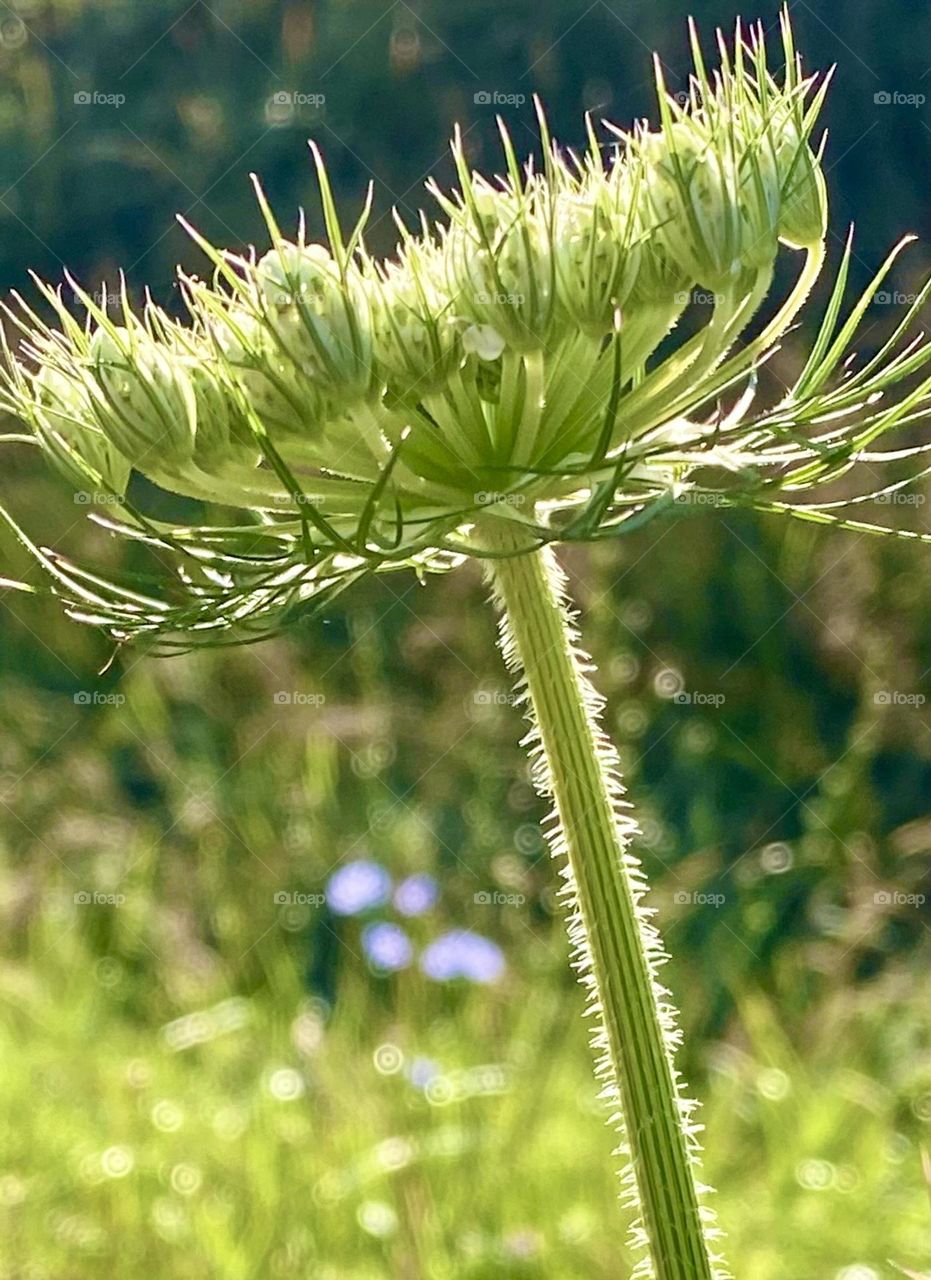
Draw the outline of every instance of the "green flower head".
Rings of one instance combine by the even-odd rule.
[[[927,287],[879,355],[857,367],[847,360],[855,328],[897,249],[844,322],[840,318],[850,246],[800,377],[769,403],[760,403],[757,372],[794,324],[824,264],[828,201],[815,131],[828,80],[803,74],[786,16],[782,17],[782,74],[770,72],[761,31],[741,30],[710,73],[693,29],[694,72],[686,95],[670,96],[657,69],[659,118],[601,136],[588,121],[588,147],[579,155],[552,142],[541,110],[541,157],[522,165],[503,127],[503,173],[493,178],[472,171],[458,133],[453,145],[458,189],[431,188],[439,216],[399,230],[399,250],[389,261],[374,260],[363,243],[369,203],[348,235],[341,228],[325,169],[315,149],[327,243],[284,234],[258,188],[271,247],[243,254],[222,252],[191,231],[212,266],[207,279],[181,276],[188,316],[179,324],[149,302],[137,315],[125,299],[117,322],[81,292],[85,318],[79,323],[56,290],[39,285],[57,320],[51,325],[20,299],[7,313],[18,341],[7,344],[2,398],[72,485],[122,496],[133,473],[201,505],[188,526],[165,526],[128,498],[108,528],[158,550],[157,568],[147,589],[129,588],[38,550],[7,512],[3,516],[47,569],[72,613],[106,626],[119,637],[220,636],[234,628],[263,630],[366,573],[403,567],[437,570],[486,551],[488,522],[507,522],[523,546],[614,536],[660,514],[684,513],[689,494],[865,528],[828,503],[799,496],[864,460],[882,462],[873,441],[925,414],[931,381],[923,377],[931,347],[912,333]],[[797,264],[789,296],[769,301],[779,256]],[[887,391],[908,378],[907,388],[890,403]]]

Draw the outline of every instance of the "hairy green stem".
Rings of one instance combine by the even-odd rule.
[[[625,810],[613,750],[598,726],[600,700],[587,680],[588,662],[578,649],[559,568],[550,549],[517,555],[518,540],[501,519],[485,529],[485,546],[501,557],[489,560],[493,589],[502,614],[502,648],[510,669],[523,672],[532,713],[537,788],[555,801],[550,839],[553,855],[565,859],[566,894],[571,902],[570,936],[575,948],[574,963],[589,991],[592,1011],[599,1020],[592,1041],[599,1054],[597,1073],[621,1115],[614,1117],[622,1133],[629,1203],[640,1211],[633,1235],[646,1253],[635,1274],[666,1280],[710,1280],[721,1275],[709,1253],[711,1211],[700,1205],[694,1174],[697,1144],[671,1054],[676,1044],[674,1013],[655,974],[664,954],[646,908],[639,904],[646,887],[638,862],[627,848],[636,826]]]

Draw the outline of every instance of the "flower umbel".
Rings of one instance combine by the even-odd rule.
[[[487,551],[480,527],[507,522],[532,546],[612,536],[666,511],[690,491],[713,492],[720,504],[743,504],[848,524],[831,504],[798,504],[798,496],[863,459],[876,464],[873,441],[922,412],[931,391],[927,378],[890,406],[882,393],[927,365],[931,346],[912,331],[926,287],[881,353],[857,369],[846,362],[855,328],[898,248],[842,326],[839,321],[850,248],[805,370],[774,404],[758,403],[755,375],[797,317],[824,263],[825,184],[813,138],[826,83],[804,75],[784,17],[782,81],[768,71],[762,35],[739,32],[732,52],[720,41],[720,66],[709,74],[693,30],[695,71],[686,101],[667,95],[658,69],[660,128],[612,129],[614,157],[609,162],[593,128],[585,155],[567,154],[550,141],[542,114],[543,167],[521,166],[502,128],[506,175],[493,181],[471,172],[459,138],[453,144],[460,190],[434,192],[446,221],[404,229],[396,260],[376,262],[363,249],[366,210],[348,237],[340,227],[325,170],[315,151],[329,245],[284,237],[259,190],[273,244],[263,255],[224,253],[194,235],[214,266],[210,281],[182,277],[190,322],[180,326],[151,302],[134,314],[123,291],[122,315],[115,322],[81,289],[85,322],[74,320],[57,291],[39,285],[60,324],[53,328],[20,298],[9,316],[23,340],[6,354],[2,398],[73,486],[119,498],[121,518],[90,517],[157,550],[159,569],[149,582],[114,583],[37,546],[3,513],[46,569],[72,615],[105,626],[119,639],[148,638],[163,646],[260,633],[369,572],[409,566],[434,571]],[[204,520],[183,527],[157,522],[125,494],[133,472],[202,504]],[[763,323],[750,327],[770,292],[780,242],[802,257],[795,286]],[[666,342],[697,288],[714,297],[696,334]]]

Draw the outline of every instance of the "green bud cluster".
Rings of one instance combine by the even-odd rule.
[[[162,453],[182,463],[193,457],[196,424],[195,403],[190,381],[180,361],[174,360],[169,345],[158,342],[146,329],[118,326],[97,327],[88,344],[87,372],[97,424],[123,456],[134,463],[153,450],[154,439],[158,439]]]
[[[373,347],[389,401],[413,402],[442,388],[460,360],[459,333],[443,288],[443,251],[440,243],[425,226],[422,237],[411,237],[401,223],[403,242],[397,262],[378,262],[370,258],[364,258],[364,268],[371,299],[373,331]]]
[[[222,253],[193,233],[214,266],[210,281],[182,276],[189,321],[181,326],[149,302],[138,316],[124,300],[122,317],[114,321],[83,294],[88,322],[80,326],[51,289],[44,290],[62,325],[55,331],[30,314],[25,354],[39,365],[37,376],[10,354],[7,398],[69,474],[122,489],[132,468],[174,490],[246,507],[280,502],[300,488],[300,476],[326,477],[345,508],[348,481],[380,491],[388,462],[409,506],[456,510],[472,494],[512,487],[521,467],[556,477],[536,486],[534,500],[573,485],[580,460],[616,449],[636,418],[617,413],[605,427],[605,402],[632,395],[696,286],[714,292],[701,368],[714,367],[765,295],[780,241],[811,251],[824,237],[826,203],[821,169],[809,143],[823,92],[802,77],[785,24],[785,79],[778,85],[767,70],[761,34],[738,38],[733,57],[722,44],[720,68],[709,77],[693,32],[695,71],[687,101],[668,95],[658,71],[660,127],[618,131],[611,155],[589,126],[590,146],[581,158],[552,145],[542,116],[544,166],[520,165],[502,127],[506,173],[494,182],[472,171],[459,135],[453,145],[459,190],[432,188],[445,220],[402,232],[397,257],[376,262],[361,239],[367,211],[346,241],[321,162],[318,167],[329,246],[281,233],[260,191],[272,245],[263,255]]]
[[[64,477],[78,489],[85,489],[89,480],[103,491],[111,490],[121,496],[125,491],[131,470],[130,464],[97,422],[89,385],[75,381],[51,363],[40,368],[33,382],[34,410],[32,421],[38,438]]]
[[[389,260],[375,260],[363,242],[372,193],[354,227],[344,233],[322,161],[314,147],[326,240],[282,232],[258,186],[270,248],[225,252],[187,228],[211,265],[206,278],[179,276],[186,317],[169,317],[150,301],[110,314],[74,285],[86,315],[77,320],[61,293],[38,281],[45,317],[15,294],[1,339],[0,405],[28,426],[5,441],[35,441],[75,488],[122,501],[105,526],[158,549],[155,583],[169,551],[178,564],[167,599],[67,564],[34,542],[1,505],[0,515],[81,616],[117,634],[199,634],[279,617],[290,605],[323,598],[362,573],[405,566],[440,571],[467,555],[488,555],[488,537],[507,521],[521,546],[609,537],[676,506],[695,487],[729,501],[868,530],[874,526],[837,516],[835,502],[792,506],[797,494],[838,476],[883,433],[928,414],[931,344],[914,334],[930,280],[880,353],[858,370],[848,354],[859,323],[896,259],[896,248],[847,318],[840,320],[852,251],[848,243],[816,339],[795,384],[773,404],[758,403],[757,371],[794,324],[825,264],[827,201],[815,129],[828,81],[803,76],[786,13],[782,17],[783,73],[769,73],[761,29],[738,33],[709,73],[692,28],[693,73],[685,93],[669,94],[657,65],[658,119],[601,137],[588,120],[588,147],[577,154],[554,145],[540,111],[541,161],[521,164],[502,125],[503,173],[493,180],[476,172],[461,134],[453,142],[457,189],[430,188],[441,213],[409,229],[396,213],[400,248]],[[156,521],[131,499],[149,500],[145,486],[127,488],[133,473],[203,504],[183,527]],[[782,245],[799,251],[795,283],[750,327],[771,292]],[[918,383],[890,406],[883,395],[906,377]]]
[[[258,263],[246,279],[246,291],[255,313],[264,319],[284,360],[296,367],[318,390],[323,397],[334,396],[349,403],[370,393],[373,375],[371,319],[368,294],[358,265],[350,263],[343,274],[328,251],[320,244],[278,242]]]
[[[204,329],[215,347],[219,363],[234,394],[250,407],[270,437],[278,440],[319,438],[327,411],[327,403],[322,386],[280,347],[272,329],[261,318],[245,308],[235,305],[225,306],[219,314],[208,303],[204,313]]]
[[[594,337],[601,337],[617,323],[619,310],[625,307],[634,289],[646,260],[646,233],[638,218],[637,202],[631,198],[630,174],[620,165],[606,172],[598,151],[594,151],[579,181],[565,183],[556,201],[554,240],[557,296],[566,319]]]
[[[493,359],[506,347],[523,354],[546,347],[553,337],[556,296],[553,259],[554,247],[551,213],[552,201],[548,186],[535,177],[524,188],[519,174],[510,187],[496,187],[480,176],[468,173],[460,145],[454,147],[462,181],[462,194],[452,199],[434,187],[434,193],[451,222],[443,240],[448,295],[457,316],[465,322],[464,346]],[[498,342],[485,338],[489,329],[498,335]]]

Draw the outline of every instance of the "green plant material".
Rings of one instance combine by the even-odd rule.
[[[192,231],[214,269],[210,281],[181,277],[190,323],[180,327],[150,301],[135,315],[124,294],[119,324],[76,287],[87,317],[80,325],[54,288],[38,286],[60,322],[54,329],[21,300],[7,314],[24,340],[5,349],[2,399],[67,477],[117,504],[120,516],[89,514],[113,534],[151,547],[155,568],[146,577],[108,577],[38,545],[6,511],[3,518],[45,570],[72,617],[163,649],[258,639],[369,573],[402,568],[439,572],[472,555],[490,562],[531,687],[566,843],[580,900],[574,936],[590,933],[591,979],[605,1024],[609,1076],[624,1098],[632,1171],[643,1219],[641,1274],[683,1280],[713,1275],[690,1165],[694,1137],[670,1062],[653,970],[657,949],[646,932],[598,734],[582,711],[580,676],[537,552],[550,543],[600,540],[692,507],[742,505],[842,527],[928,539],[844,515],[843,507],[891,493],[903,480],[855,498],[799,500],[856,467],[922,459],[926,446],[875,447],[889,432],[925,420],[931,398],[931,345],[914,328],[930,282],[880,352],[858,367],[850,355],[858,324],[901,244],[843,322],[841,311],[851,249],[847,247],[818,335],[798,379],[770,404],[757,403],[758,372],[799,316],[825,261],[826,193],[814,131],[827,83],[803,75],[786,14],[782,15],[783,78],[770,75],[761,30],[741,31],[709,76],[694,36],[695,74],[686,103],[669,97],[658,74],[660,127],[615,131],[617,159],[606,164],[594,130],[585,156],[566,155],[551,141],[541,112],[544,167],[521,166],[502,128],[506,175],[494,182],[471,171],[459,137],[452,145],[460,189],[435,194],[446,221],[403,233],[398,260],[377,264],[363,248],[366,207],[348,236],[340,225],[323,162],[315,151],[328,245],[308,241],[304,222],[288,241],[258,189],[272,245],[262,256],[226,254]],[[130,470],[207,508],[200,524],[155,520],[123,495]],[[781,244],[801,254],[796,282],[784,301],[763,317]],[[670,337],[698,287],[714,296],[694,337]],[[536,632],[545,626],[553,642],[538,652]],[[582,778],[591,811],[569,783]]]
[[[534,545],[614,537],[651,519],[717,506],[749,506],[845,527],[915,536],[846,514],[841,508],[886,495],[892,484],[831,501],[803,496],[865,461],[871,468],[922,456],[922,447],[877,448],[882,436],[922,419],[929,401],[931,346],[915,328],[929,289],[924,288],[880,353],[857,367],[850,354],[860,319],[905,242],[898,246],[845,320],[841,316],[850,245],[804,371],[772,404],[761,403],[757,375],[796,320],[823,267],[827,204],[815,130],[827,83],[803,74],[786,17],[782,18],[783,79],[768,71],[761,31],[738,32],[732,51],[720,41],[720,67],[709,73],[692,30],[695,72],[686,102],[667,95],[658,69],[660,128],[613,129],[616,156],[609,161],[593,128],[585,155],[568,154],[551,141],[542,113],[543,167],[521,166],[502,127],[506,173],[495,181],[472,172],[456,138],[457,191],[432,190],[446,221],[404,228],[397,260],[377,263],[363,248],[367,207],[349,234],[342,231],[322,160],[316,155],[328,245],[284,235],[258,188],[272,247],[260,256],[223,253],[191,230],[213,267],[211,280],[181,278],[190,323],[178,326],[151,302],[134,315],[123,289],[122,315],[114,321],[80,288],[87,321],[76,322],[58,291],[39,286],[60,324],[51,328],[21,298],[8,316],[22,343],[6,351],[3,400],[71,481],[111,502],[88,504],[91,520],[154,549],[153,572],[137,580],[112,580],[57,555],[38,554],[71,615],[162,648],[253,639],[327,600],[362,574],[408,567],[437,572],[483,551],[476,518],[490,509]],[[123,492],[130,469],[209,508],[183,525],[154,520]],[[780,241],[802,255],[795,286],[767,317],[757,317],[770,291]],[[676,343],[673,331],[686,310],[702,320],[697,334]],[[27,535],[5,510],[1,516],[32,549]],[[696,288],[712,296],[712,306],[692,301]]]
[[[641,902],[647,889],[640,863],[629,848],[637,829],[623,802],[615,752],[597,724],[601,703],[584,673],[588,659],[579,650],[564,596],[564,585],[551,550],[514,556],[514,536],[506,531],[490,542],[502,557],[494,562],[493,583],[502,616],[502,649],[509,668],[525,677],[532,729],[529,737],[538,791],[555,801],[550,830],[551,854],[564,862],[562,894],[568,906],[573,965],[589,992],[597,1075],[623,1135],[621,1150],[628,1160],[624,1178],[627,1206],[635,1211],[631,1245],[635,1252],[650,1251],[635,1274],[655,1275],[661,1280],[683,1280],[726,1276],[708,1255],[719,1235],[709,1206],[700,1206],[693,1173],[698,1145],[692,1114],[695,1104],[684,1099],[672,1055],[680,1040],[668,993],[659,983],[658,968],[665,955],[649,909]]]
[[[5,929],[0,1022],[0,1128],[4,1135],[4,1266],[13,1274],[28,1267],[79,1280],[144,1272],[154,1280],[196,1280],[213,1272],[237,1280],[299,1267],[324,1280],[381,1280],[411,1263],[448,1280],[486,1280],[513,1273],[532,1280],[617,1280],[629,1260],[606,1228],[616,1211],[616,1183],[600,1161],[605,1140],[575,1022],[567,1016],[558,920],[544,922],[512,950],[509,981],[496,990],[472,989],[455,1001],[411,970],[398,979],[405,1019],[360,966],[346,966],[333,1012],[308,999],[303,977],[308,938],[281,927],[273,900],[274,877],[245,863],[235,843],[201,859],[151,851],[156,831],[135,817],[115,835],[130,872],[124,909],[75,905],[75,878],[50,855],[34,911]],[[829,1276],[858,1268],[894,1280],[887,1255],[918,1275],[928,1271],[928,1204],[919,1161],[920,1121],[902,1124],[928,1089],[926,1042],[931,1020],[927,967],[919,956],[856,993],[839,984],[796,1021],[786,1014],[810,958],[800,955],[748,1018],[738,1009],[739,1036],[701,1046],[711,1061],[702,1115],[716,1139],[707,1153],[734,1272],[760,1280]],[[245,787],[238,775],[225,811],[234,825],[265,824],[288,791]],[[182,730],[142,664],[127,683],[129,707],[165,723],[169,739]],[[48,760],[36,768],[50,795],[72,797],[89,830],[99,830],[99,804]],[[222,931],[194,942],[177,934],[194,898],[213,905],[230,884]],[[404,1069],[383,1076],[359,1043],[397,1045]],[[371,1202],[394,1210],[396,1230],[373,1235],[359,1221]],[[339,799],[325,782],[334,813],[319,835],[330,849],[346,835]],[[296,883],[320,888],[328,859],[323,851],[309,874],[305,855],[292,862]],[[431,1086],[415,1087],[406,1070],[418,1057],[431,1058],[439,1074]],[[308,1082],[304,1097],[277,1097],[270,1087],[281,1071]],[[91,875],[96,853],[69,848],[71,866]],[[0,875],[12,894],[22,873],[4,860]],[[684,966],[680,982],[700,999],[700,980]],[[90,730],[120,731],[109,711]],[[208,764],[213,781],[227,768],[218,756]],[[37,833],[51,839],[52,814]],[[100,937],[112,917],[116,935]],[[254,759],[249,777],[266,772]]]

